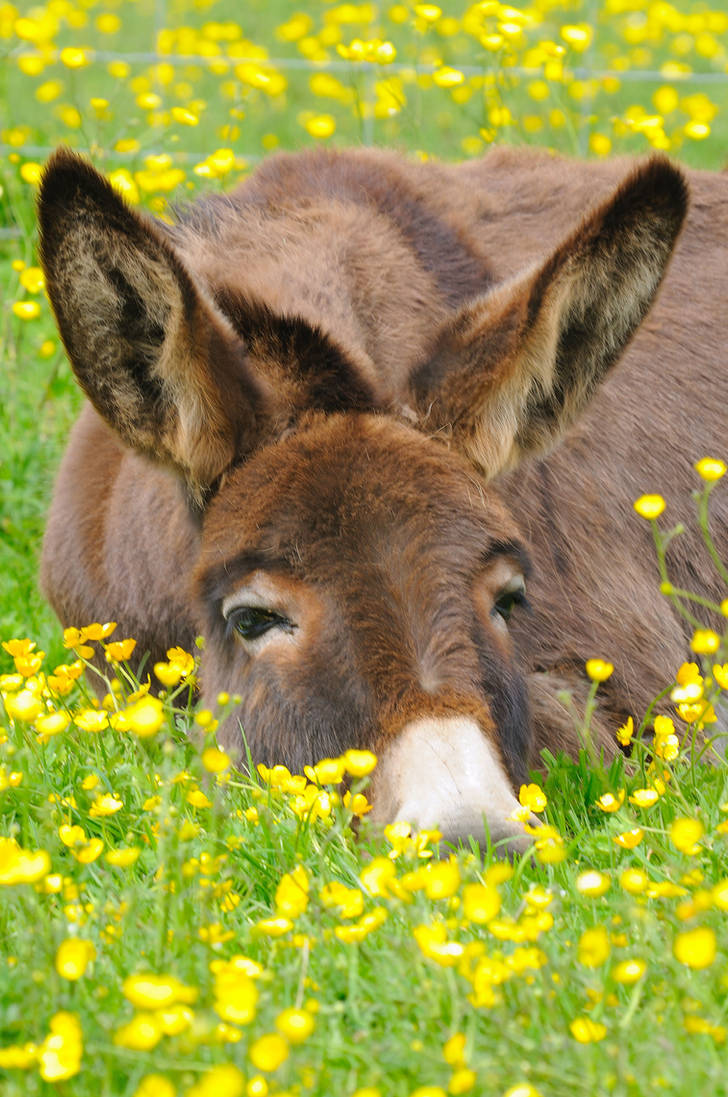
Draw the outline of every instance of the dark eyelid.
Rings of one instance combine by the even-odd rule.
[[[490,542],[481,554],[480,561],[484,567],[500,557],[506,557],[515,561],[519,567],[525,579],[529,578],[532,568],[530,560],[525,548],[518,540],[497,540]]]
[[[291,633],[298,627],[293,623],[284,614],[258,606],[247,606],[243,604],[233,608],[225,620],[225,633],[226,639],[230,639],[236,631],[236,621],[243,612],[252,610],[259,613],[268,618],[270,627],[280,628],[287,632]]]
[[[215,611],[219,613],[224,601],[234,588],[256,572],[281,574],[287,577],[298,578],[301,573],[291,562],[282,557],[273,557],[262,552],[246,550],[226,561],[216,564],[201,574],[198,588],[204,597],[215,607]]]

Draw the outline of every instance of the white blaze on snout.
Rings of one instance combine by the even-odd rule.
[[[463,717],[420,718],[408,724],[382,752],[373,777],[373,803],[372,820],[381,824],[401,820],[409,822],[416,829],[439,828],[446,840],[468,839],[469,834],[482,841],[485,831],[484,818],[493,843],[508,837],[510,847],[522,849],[528,845],[528,838],[521,824],[509,818],[519,805],[497,753],[480,728],[473,720]]]

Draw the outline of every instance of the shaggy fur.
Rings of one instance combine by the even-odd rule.
[[[641,711],[689,652],[686,625],[659,594],[650,530],[630,509],[644,490],[667,495],[670,520],[689,520],[694,460],[725,447],[728,385],[722,324],[728,292],[728,179],[691,172],[692,204],[685,230],[686,183],[664,159],[580,165],[533,151],[503,149],[461,166],[417,163],[380,151],[312,152],[274,157],[229,195],[200,201],[170,228],[130,210],[91,166],[62,150],[49,162],[40,195],[41,251],[49,292],[69,356],[90,402],[77,422],[57,482],[44,545],[41,583],[64,625],[112,619],[157,660],[169,646],[206,634],[201,686],[211,702],[221,688],[244,695],[239,716],[255,759],[301,765],[354,745],[381,748],[410,720],[461,713],[475,720],[496,746],[513,783],[521,780],[539,748],[579,748],[561,691],[585,696],[584,660],[597,654],[615,663],[597,719],[599,739],[612,750],[617,722]],[[264,593],[291,628],[260,649],[239,641],[222,613],[238,589]],[[698,538],[689,532],[669,550],[676,585],[718,593]],[[506,630],[497,610],[506,577],[529,571],[528,611],[517,606]],[[715,490],[715,535],[721,551],[727,550],[727,491]],[[229,745],[241,745],[237,718],[223,730]]]

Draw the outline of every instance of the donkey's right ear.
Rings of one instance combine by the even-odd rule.
[[[96,409],[128,445],[177,468],[198,500],[236,457],[253,447],[264,395],[245,358],[243,344],[225,317],[192,277],[157,222],[131,209],[104,177],[82,158],[63,148],[50,157],[39,194],[40,253],[49,295],[63,340],[78,380]]]

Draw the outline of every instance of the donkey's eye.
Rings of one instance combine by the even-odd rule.
[[[289,632],[293,629],[292,623],[284,616],[276,612],[259,607],[243,607],[234,609],[227,618],[228,630],[238,632],[245,640],[252,640],[258,638],[272,629],[279,628]]]
[[[505,621],[508,621],[515,606],[528,606],[523,580],[519,576],[517,585],[513,585],[503,589],[499,594],[495,600],[492,612],[492,616],[498,616]]]

